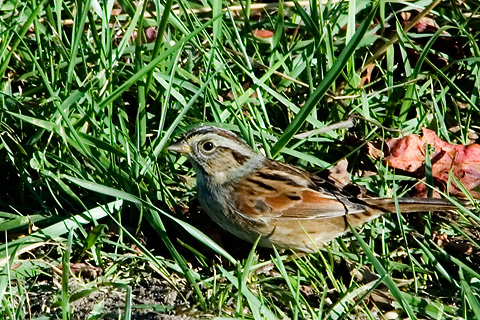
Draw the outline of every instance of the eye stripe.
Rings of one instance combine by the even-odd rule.
[[[234,150],[231,150],[232,155],[235,161],[240,165],[242,165],[250,159],[250,157]]]

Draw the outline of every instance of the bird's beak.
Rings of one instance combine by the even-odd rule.
[[[181,140],[167,147],[167,151],[168,150],[176,152],[183,154],[188,154],[192,151],[190,147],[185,140]]]

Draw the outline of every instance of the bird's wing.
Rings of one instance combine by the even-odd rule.
[[[364,212],[366,207],[362,204],[350,201],[347,196],[343,195],[333,186],[328,189],[313,181],[309,173],[294,167],[268,159],[261,168],[248,175],[236,183],[234,197],[239,213],[249,218],[262,220],[274,218],[278,220],[283,219],[316,219],[329,218]]]

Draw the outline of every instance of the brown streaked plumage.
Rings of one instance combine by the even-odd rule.
[[[269,159],[257,153],[232,132],[215,127],[206,126],[196,128],[187,133],[181,140],[167,148],[185,154],[191,162],[197,174],[198,196],[203,208],[212,219],[224,229],[245,240],[253,242],[261,235],[260,245],[309,252],[314,251],[323,244],[349,230],[349,224],[357,226],[384,213],[396,211],[394,199],[385,198],[355,198],[343,193],[331,184],[298,168]],[[455,205],[444,199],[400,198],[398,204],[400,212],[443,211],[456,209]]]

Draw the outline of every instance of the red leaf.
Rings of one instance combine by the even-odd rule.
[[[436,135],[434,131],[423,128],[423,137],[416,135],[410,135],[406,137],[397,139],[391,139],[386,142],[389,149],[386,159],[385,159],[390,166],[413,173],[419,173],[423,175],[425,162],[425,145],[428,144],[435,148],[431,155],[432,170],[432,174],[435,179],[446,185],[449,179],[449,175],[453,174],[467,190],[472,190],[480,185],[480,144],[462,145],[454,145],[442,140]],[[459,188],[452,181],[450,187],[450,192],[454,194],[462,194]],[[426,191],[425,186],[421,186],[418,191],[422,193]]]
[[[253,29],[253,34],[258,37],[263,38],[269,38],[273,37],[274,33],[272,32],[274,31],[268,30],[255,29],[254,31]]]

